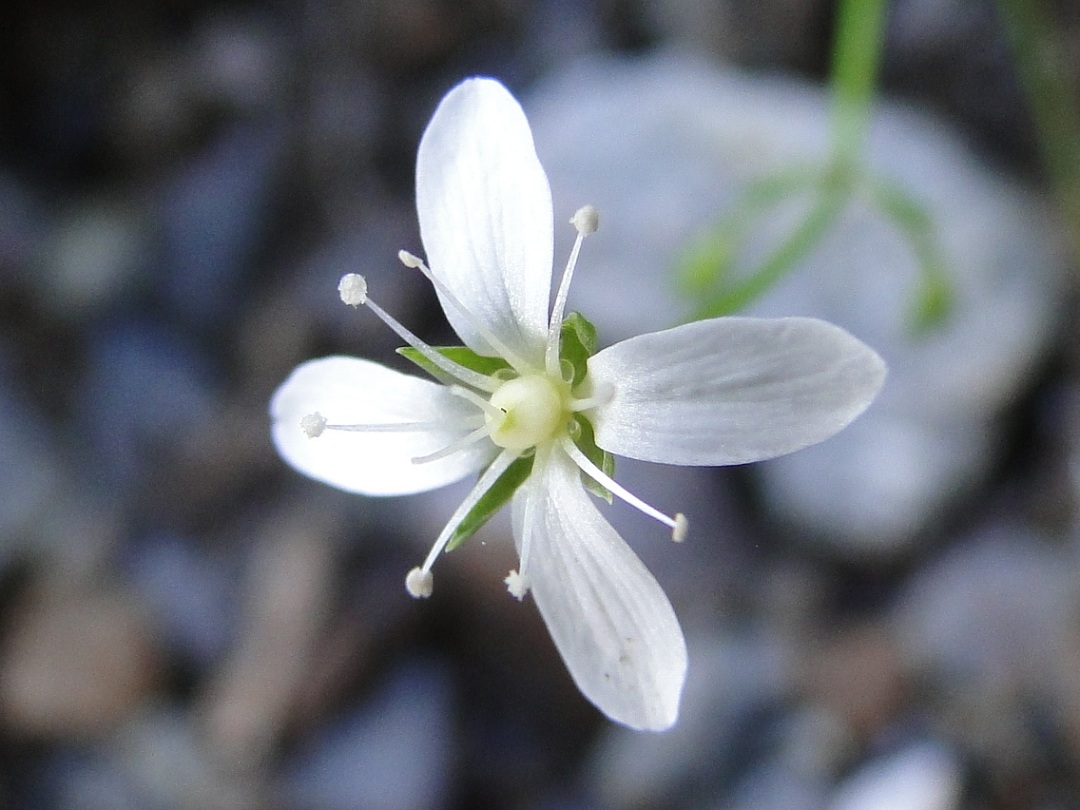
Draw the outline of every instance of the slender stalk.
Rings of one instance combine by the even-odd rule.
[[[696,314],[697,320],[732,314],[744,308],[761,296],[784,277],[787,273],[817,245],[842,211],[847,201],[847,194],[829,193],[823,191],[798,227],[777,247],[766,258],[753,272],[714,296]]]
[[[886,0],[842,0],[839,4],[833,54],[831,81],[834,105],[833,118],[833,157],[841,166],[852,167],[859,161],[866,138],[879,71],[884,41],[884,29],[886,17]]]
[[[782,173],[747,190],[729,215],[721,221],[708,240],[703,240],[684,260],[683,284],[691,291],[704,300],[695,317],[711,317],[741,310],[770,289],[814,249],[849,203],[853,193],[864,181],[862,164],[884,44],[887,0],[840,0],[837,15],[830,84],[833,98],[829,162],[808,176],[802,171]],[[799,226],[757,266],[737,280],[730,278],[728,273],[739,243],[753,220],[804,183],[812,196],[811,207]]]
[[[1075,255],[1080,255],[1080,109],[1075,101],[1076,86],[1067,80],[1070,62],[1060,35],[1054,24],[1048,3],[1044,0],[998,0],[997,4],[1007,32],[1037,131],[1045,165],[1059,202]]]

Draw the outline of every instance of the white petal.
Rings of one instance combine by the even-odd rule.
[[[520,105],[501,84],[491,79],[470,79],[458,85],[442,100],[419,145],[416,179],[417,201],[420,229],[430,268],[489,330],[527,359],[539,361],[543,354],[552,271],[553,231],[551,196],[547,178],[537,158],[529,126]],[[443,307],[451,324],[469,347],[485,355],[495,353],[452,305],[443,299]]]
[[[687,667],[686,645],[674,611],[658,583],[635,554],[599,512],[583,488],[579,470],[564,453],[555,448],[549,460],[515,496],[513,506],[515,540],[520,552],[526,497],[533,497],[531,546],[526,571],[532,595],[571,676],[583,694],[611,719],[637,729],[664,730],[675,723]]]
[[[300,364],[274,394],[270,406],[273,440],[281,456],[299,472],[347,491],[370,495],[399,495],[424,491],[449,484],[479,469],[495,455],[495,446],[486,439],[443,459],[416,465],[410,459],[437,451],[470,431],[457,425],[477,410],[440,385],[394,371],[366,360],[348,357],[329,357]],[[429,421],[441,427],[400,432],[357,432],[326,429],[320,436],[311,439],[300,427],[301,419],[316,411],[331,424],[374,424]]]
[[[874,351],[839,327],[811,318],[762,319],[729,317],[696,322],[626,340],[598,353],[589,360],[589,375],[596,387],[611,386],[612,400],[590,412],[598,446],[616,454],[654,462],[688,465],[721,465],[745,463],[782,455],[822,441],[845,427],[868,406],[883,385],[886,365]]]

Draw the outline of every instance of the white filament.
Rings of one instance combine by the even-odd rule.
[[[429,454],[411,458],[412,464],[421,464],[433,462],[447,457],[489,436],[493,430],[491,424],[483,424],[468,434],[453,441],[445,447]]]
[[[530,365],[489,330],[457,297],[442,281],[437,278],[421,259],[402,249],[398,255],[399,260],[407,267],[420,270],[433,285],[471,325],[489,345],[521,375],[535,371]]]
[[[432,348],[381,308],[366,293],[367,287],[363,277],[356,274],[348,274],[342,278],[339,287],[343,301],[352,306],[365,305],[400,337],[441,370],[463,383],[478,389],[493,392],[499,384],[487,376],[452,361]],[[358,294],[362,283],[363,295]]]
[[[423,573],[429,573],[436,559],[445,548],[456,529],[484,495],[519,455],[515,451],[503,450],[484,472],[466,497],[453,514],[438,536],[419,570]]]
[[[577,236],[561,280],[551,312],[545,358],[546,371],[553,376],[559,376],[560,370],[560,335],[564,312],[570,284],[584,238],[586,234],[579,229]]]
[[[582,471],[616,496],[645,514],[672,528],[672,539],[679,543],[684,540],[688,530],[688,521],[682,513],[678,513],[673,517],[666,515],[632,494],[599,469],[568,437],[563,437],[560,442],[562,447]]]

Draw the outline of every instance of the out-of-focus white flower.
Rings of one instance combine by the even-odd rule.
[[[673,540],[683,540],[688,525],[681,513],[670,517],[640,500],[613,481],[613,454],[673,465],[730,465],[775,457],[823,440],[841,429],[866,408],[882,385],[886,369],[877,354],[842,329],[819,320],[726,318],[702,321],[630,339],[595,353],[595,330],[579,315],[564,316],[567,293],[582,241],[598,224],[597,212],[587,205],[570,220],[579,234],[550,311],[553,223],[550,191],[524,113],[505,87],[490,79],[470,79],[445,96],[421,140],[416,171],[420,231],[431,266],[402,251],[401,262],[428,275],[464,347],[436,349],[425,344],[370,299],[363,277],[347,274],[338,289],[345,304],[368,307],[412,347],[403,352],[438,379],[435,383],[356,358],[334,357],[305,362],[280,386],[271,403],[274,444],[295,469],[334,486],[366,495],[397,495],[429,490],[479,472],[479,480],[438,536],[426,560],[406,576],[407,591],[415,597],[429,597],[433,589],[432,565],[442,550],[460,543],[510,498],[519,567],[505,578],[508,590],[520,600],[530,591],[573,678],[585,696],[612,719],[638,729],[663,730],[675,723],[686,670],[686,645],[672,607],[655,579],[598,510],[587,491],[624,500],[671,528]]]

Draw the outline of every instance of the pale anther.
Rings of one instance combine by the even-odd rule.
[[[504,579],[504,583],[507,585],[508,592],[519,601],[523,600],[529,589],[529,585],[528,578],[515,570],[511,570]]]
[[[570,221],[582,236],[589,235],[598,231],[599,217],[597,209],[589,204],[578,209]]]
[[[433,592],[433,576],[430,570],[425,570],[419,567],[415,567],[407,573],[406,582],[406,589],[410,596],[417,599],[430,597]]]
[[[338,290],[342,301],[349,306],[358,307],[364,304],[367,298],[367,283],[363,276],[353,273],[343,275],[338,286]]]
[[[677,543],[681,543],[685,540],[689,527],[688,521],[683,513],[677,513],[674,517],[675,525],[672,532],[672,540]]]
[[[423,261],[413,254],[403,249],[398,251],[398,259],[403,265],[411,269],[418,269],[424,265]]]
[[[322,434],[327,425],[327,419],[316,411],[301,418],[300,427],[309,438],[317,438]]]

